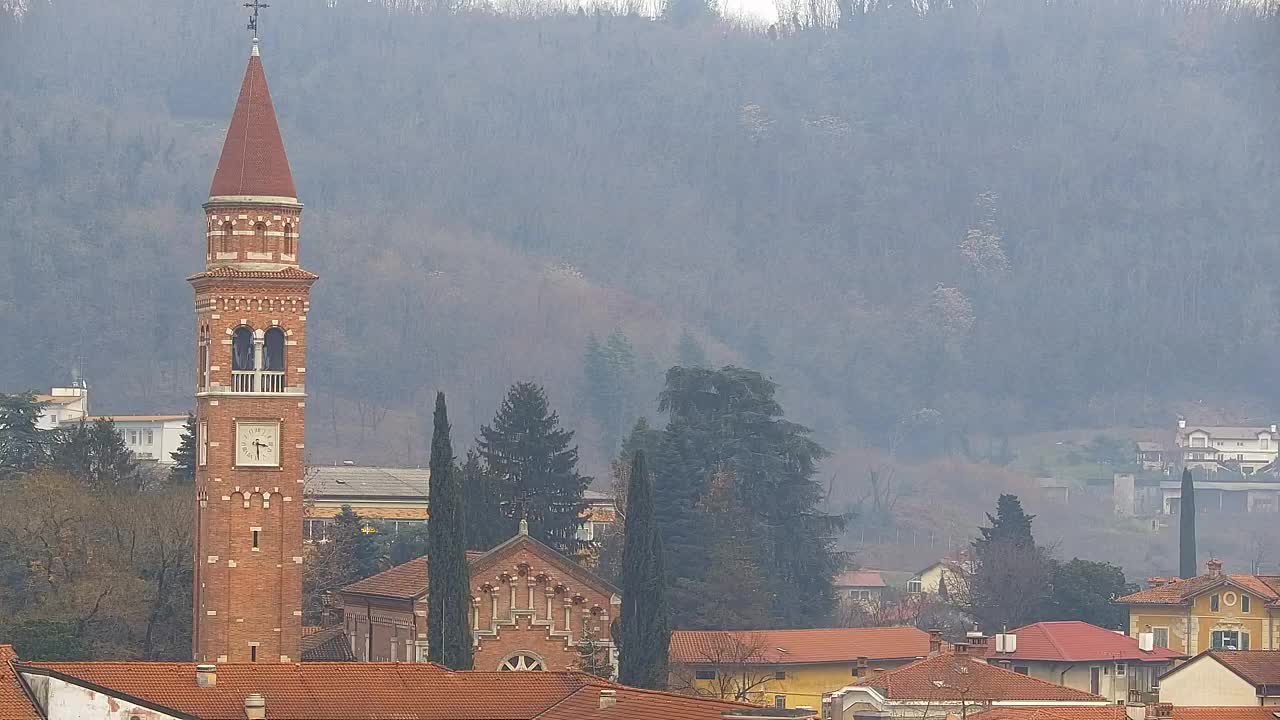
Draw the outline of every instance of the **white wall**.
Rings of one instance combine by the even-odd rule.
[[[1161,702],[1172,703],[1176,706],[1255,706],[1260,704],[1254,687],[1209,656],[1202,656],[1184,665],[1174,673],[1161,680],[1159,694]]]
[[[133,716],[145,720],[178,720],[172,716],[135,705],[119,698],[113,697],[51,677],[22,672],[23,679],[31,689],[47,720],[130,720]],[[194,688],[195,679],[193,675],[192,682]]]

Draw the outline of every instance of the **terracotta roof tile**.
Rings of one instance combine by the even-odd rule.
[[[1253,650],[1249,651],[1209,650],[1207,654],[1251,684],[1280,686],[1280,651]]]
[[[342,588],[343,593],[354,593],[401,599],[412,599],[426,594],[428,580],[427,571],[427,558],[423,556],[406,562]]]
[[[894,700],[928,700],[939,701],[964,699],[970,701],[1038,701],[1106,702],[1099,696],[1046,682],[988,664],[980,658],[947,653],[915,662],[901,668],[873,676],[864,684],[882,689],[888,698]]]
[[[929,653],[929,634],[912,627],[886,628],[833,628],[798,630],[673,631],[670,647],[670,661],[676,663],[695,664],[721,661],[729,657],[740,659],[745,655],[770,664],[786,664],[840,662],[851,662],[862,656],[874,660],[922,658]]]
[[[293,198],[297,195],[260,56],[255,55],[250,57],[210,189],[210,196],[269,196]]]
[[[228,266],[217,266],[208,270],[197,273],[188,277],[188,281],[207,278],[236,278],[286,280],[315,280],[319,276],[294,266],[287,266],[274,270],[251,270]]]
[[[349,718],[368,720],[582,720],[598,717],[613,720],[719,720],[721,711],[742,705],[622,687],[575,672],[453,672],[433,664],[371,663],[218,664],[215,686],[203,689],[196,685],[194,663],[91,662],[87,663],[28,663],[19,667],[101,687],[128,698],[202,720],[244,720],[243,697],[256,691],[265,695],[268,720],[331,720]],[[611,711],[599,710],[600,689],[614,689],[618,703]]]
[[[1211,588],[1229,582],[1251,591],[1270,603],[1280,600],[1280,592],[1268,581],[1277,579],[1251,575],[1231,575],[1217,576],[1206,574],[1191,578],[1176,580],[1159,587],[1151,588],[1118,598],[1115,602],[1122,604],[1148,604],[1181,605],[1191,602],[1193,598]]]
[[[352,654],[349,642],[344,630],[341,626],[326,628],[318,628],[311,632],[304,628],[304,632],[301,642],[301,654],[303,662],[330,661],[352,661],[356,659]]]
[[[879,570],[864,570],[843,571],[833,579],[833,585],[838,588],[861,587],[887,587]]]
[[[1186,656],[1164,648],[1155,648],[1150,652],[1139,650],[1137,639],[1081,621],[1055,621],[1031,624],[1011,631],[1016,637],[1016,651],[1012,653],[994,653],[994,642],[988,657],[993,659],[1062,661],[1071,662],[1102,660],[1123,660],[1143,662],[1165,662]]]
[[[1280,707],[1275,706],[1199,707],[1187,707],[1174,707],[1173,720],[1280,720]]]
[[[0,720],[40,720],[40,716],[13,669],[13,664],[17,658],[12,645],[0,645]]]
[[[1015,707],[998,707],[967,716],[972,720],[1127,720],[1126,707],[1114,705],[1103,706]]]

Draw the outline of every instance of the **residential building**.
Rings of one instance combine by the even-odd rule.
[[[943,558],[931,564],[914,575],[907,583],[907,592],[918,592],[947,595],[950,590],[964,586],[975,570],[975,564],[966,551],[961,550],[953,557]]]
[[[88,417],[89,411],[89,388],[81,381],[75,381],[72,387],[53,387],[48,394],[39,394],[35,396],[36,401],[43,404],[37,423],[38,428],[44,430],[58,429],[63,423],[79,421]]]
[[[1235,651],[1221,650],[1207,650],[1160,677],[1160,700],[1178,706],[1271,706],[1273,712],[1280,712],[1280,667],[1280,652],[1271,650]]]
[[[671,688],[696,695],[737,699],[778,708],[819,707],[823,694],[844,686],[856,674],[899,667],[927,655],[932,644],[929,634],[912,627],[887,628],[836,628],[797,630],[673,631],[670,646]]]
[[[1061,707],[1051,706],[1047,707],[1031,706],[997,706],[968,715],[968,720],[1134,720],[1123,706],[1113,705],[1111,706],[1073,706]]]
[[[1053,621],[1030,624],[996,636],[994,644],[988,643],[987,661],[1034,678],[1098,695],[1117,703],[1137,702],[1154,703],[1157,679],[1184,655],[1163,647],[1156,647],[1152,635],[1136,638],[1081,621]]]
[[[1164,444],[1159,442],[1149,441],[1136,441],[1135,446],[1135,464],[1145,471],[1168,472],[1173,465]]]
[[[1129,607],[1129,635],[1136,638],[1141,633],[1152,632],[1155,646],[1167,648],[1189,657],[1207,649],[1251,649],[1274,650],[1280,645],[1280,578],[1275,576],[1223,574],[1221,561],[1211,560],[1206,563],[1206,573],[1190,579],[1150,578],[1147,589],[1119,598],[1114,602]]]
[[[1179,418],[1175,435],[1175,446],[1182,466],[1211,473],[1224,472],[1239,475],[1249,475],[1262,470],[1269,470],[1280,455],[1280,433],[1275,423],[1265,426],[1217,426],[1189,424],[1184,418]]]
[[[472,585],[471,621],[475,645],[475,668],[486,670],[564,670],[574,668],[580,659],[579,644],[588,632],[595,646],[616,666],[616,649],[611,636],[611,619],[619,615],[621,600],[617,588],[528,535],[523,523],[521,533],[485,553],[470,553],[468,560]],[[416,662],[426,661],[428,561],[423,556],[342,588],[338,596],[352,653],[358,660]]]
[[[868,711],[878,713],[880,717],[937,720],[957,716],[978,716],[979,711],[1017,707],[1035,708],[1056,707],[1102,708],[1114,704],[1100,696],[1041,680],[987,663],[980,652],[974,654],[966,643],[957,643],[951,652],[942,652],[893,670],[858,677],[853,683],[825,696],[823,700],[824,717],[833,720],[854,720]]]
[[[112,421],[116,430],[122,438],[126,447],[137,460],[154,462],[161,465],[174,465],[172,455],[179,447],[188,416],[176,415],[143,415],[89,416],[75,420],[63,421],[62,428],[70,427],[80,422]]]
[[[833,578],[833,586],[837,599],[842,602],[856,604],[868,607],[878,606],[887,585],[880,570],[872,569],[845,570]]]
[[[351,663],[225,663],[214,665],[162,662],[17,662],[9,646],[0,646],[0,718],[7,720],[137,720],[367,720],[371,718],[412,718],[416,720],[474,720],[481,717],[515,720],[786,720],[814,718],[814,714],[759,714],[758,709],[738,703],[625,687],[578,672],[504,673],[477,671],[454,672],[435,664]]]
[[[187,278],[194,292],[193,373],[197,435],[197,463],[193,497],[193,656],[198,662],[293,663],[301,658],[304,465],[307,329],[310,316],[309,293],[318,276],[299,267],[301,204],[298,199],[256,41],[251,51],[204,210],[205,218],[205,268]]]

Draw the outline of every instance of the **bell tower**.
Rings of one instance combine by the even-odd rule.
[[[196,505],[194,535],[193,657],[196,662],[295,662],[301,659],[303,488],[306,330],[310,286],[318,277],[298,267],[302,204],[298,200],[255,38],[207,201],[203,206],[206,217],[206,267],[188,279],[194,289],[197,342],[195,385],[197,433]]]

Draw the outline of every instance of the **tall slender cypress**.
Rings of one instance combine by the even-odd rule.
[[[1180,570],[1180,578],[1193,578],[1198,574],[1196,554],[1196,518],[1193,477],[1190,468],[1184,468],[1181,481],[1181,490],[1179,514],[1180,537],[1179,548]]]
[[[436,400],[430,462],[429,497],[430,518],[428,529],[428,659],[455,670],[469,670],[473,667],[472,638],[467,613],[470,605],[469,576],[465,557],[464,518],[461,478],[455,467],[444,393],[439,391]]]
[[[644,451],[637,449],[633,456],[627,498],[621,580],[622,604],[619,631],[619,681],[624,685],[654,689],[665,688],[667,683],[667,665],[670,637],[665,589],[665,565],[661,538],[656,525],[653,487],[645,465]]]

